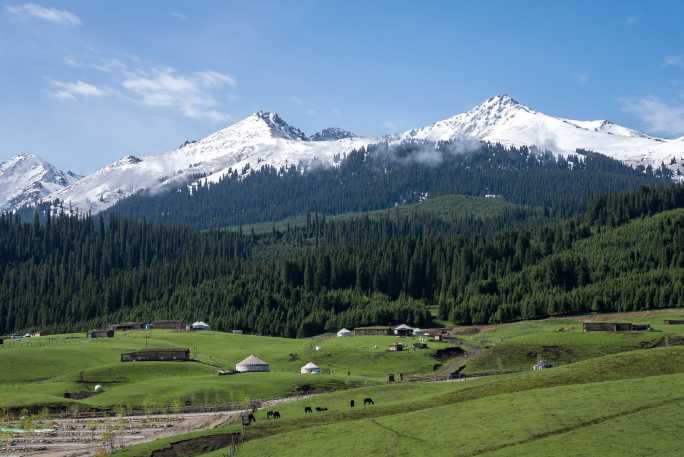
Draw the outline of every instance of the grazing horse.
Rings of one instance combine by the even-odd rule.
[[[272,419],[274,416],[274,411],[268,410],[270,411],[267,411],[266,415],[267,419]]]
[[[280,411],[274,411],[272,417],[273,415],[273,419],[276,420],[281,418],[281,416],[279,412]]]
[[[364,399],[364,406],[369,405],[374,405],[374,401],[369,397]]]
[[[328,408],[326,407],[317,407],[314,409],[318,412],[323,412],[328,410]]]
[[[307,406],[304,410],[305,414],[310,413],[314,412],[313,411],[311,407]]]
[[[256,418],[255,418],[254,414],[250,413],[248,416],[249,422],[250,424],[254,422],[256,422]]]
[[[355,400],[352,399],[350,402],[350,407],[353,408],[355,407]]]

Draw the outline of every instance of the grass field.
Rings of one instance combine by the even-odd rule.
[[[276,406],[284,419],[276,422],[266,420],[264,409],[257,412],[257,423],[247,430],[247,442],[239,449],[238,456],[344,456],[364,454],[383,456],[426,455],[448,456],[597,455],[680,455],[676,426],[684,417],[684,326],[664,325],[664,319],[684,319],[684,310],[657,311],[551,319],[471,328],[459,337],[460,342],[430,343],[429,350],[392,353],[386,350],[395,337],[371,337],[288,339],[209,332],[192,333],[165,331],[118,332],[115,338],[90,340],[81,335],[61,335],[6,343],[0,351],[0,408],[79,404],[79,408],[172,406],[189,401],[197,405],[285,397],[306,383],[325,392],[306,400],[296,400]],[[456,366],[465,363],[470,374],[487,372],[494,375],[468,378],[465,382],[417,382],[388,385],[384,382],[388,373],[433,373],[435,350],[457,344],[469,351],[469,355],[452,361]],[[193,362],[119,362],[121,352],[149,347],[190,347]],[[652,331],[636,333],[582,333],[581,320],[650,323]],[[271,363],[272,372],[217,377],[215,370],[229,368],[251,353]],[[120,456],[149,456],[151,451],[189,437],[176,436],[119,451]],[[105,386],[104,393],[77,402],[62,398],[65,391],[90,390],[96,382]],[[299,375],[299,368],[310,360],[323,368],[322,376]],[[540,357],[550,360],[555,368],[533,373],[529,367]],[[191,434],[196,437],[240,429],[237,424]],[[304,406],[329,408],[325,413],[304,414]],[[362,406],[365,397],[374,398],[375,406]],[[224,457],[225,449],[204,455]],[[357,402],[357,408],[349,408],[351,398]]]
[[[684,418],[684,346],[634,351],[606,356],[541,372],[494,376],[461,382],[400,384],[368,387],[322,395],[317,398],[280,405],[281,422],[266,421],[263,412],[258,413],[257,423],[247,431],[248,441],[239,449],[238,456],[344,456],[366,454],[380,456],[425,455],[426,449],[437,456],[514,455],[614,455],[678,455],[677,434],[661,439],[676,428],[676,422]],[[646,428],[656,442],[643,442],[626,453],[621,441],[622,424],[633,429]],[[121,456],[148,456],[151,449],[160,447],[174,440],[128,449]],[[368,396],[374,399],[377,406],[348,408],[349,399],[360,400]],[[302,410],[305,405],[329,407],[330,412],[308,416]],[[606,454],[593,454],[594,444],[605,450],[616,444],[618,451]],[[564,435],[571,435],[577,448],[565,449]],[[666,420],[662,427],[655,427],[661,414]],[[223,450],[205,455],[214,457],[226,455]],[[604,435],[593,434],[594,428],[605,429]],[[647,449],[657,449],[663,454],[647,454]]]
[[[170,406],[176,403],[211,404],[286,396],[305,383],[326,390],[373,384],[383,381],[388,373],[431,371],[435,360],[431,357],[433,350],[397,353],[388,353],[387,348],[395,339],[391,337],[326,338],[301,340],[229,334],[216,332],[191,333],[155,330],[117,333],[115,337],[91,340],[81,335],[63,335],[52,337],[42,337],[20,342],[7,342],[0,351],[0,407],[51,406],[77,403],[85,407],[110,407],[119,405],[141,407],[145,405]],[[152,362],[122,363],[119,356],[123,352],[140,349],[147,347],[189,347],[194,362]],[[229,376],[216,376],[216,370],[230,368],[250,354],[254,354],[270,363],[272,372]],[[65,391],[79,391],[91,389],[96,383],[105,386],[105,393],[76,402],[62,398]],[[323,376],[300,376],[299,368],[309,361],[314,361],[323,369]]]

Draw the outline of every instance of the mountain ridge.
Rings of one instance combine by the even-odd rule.
[[[208,183],[217,182],[231,170],[242,174],[266,166],[276,167],[296,166],[306,170],[322,166],[334,166],[351,151],[374,143],[433,142],[464,140],[501,144],[507,147],[526,146],[564,156],[583,150],[595,151],[635,167],[660,167],[662,163],[673,172],[676,180],[681,180],[684,173],[684,137],[673,139],[657,138],[607,120],[577,120],[549,115],[535,110],[506,94],[489,98],[471,109],[421,128],[412,129],[391,137],[361,138],[348,131],[332,127],[308,136],[301,130],[289,124],[276,112],[258,111],[201,139],[184,141],[177,149],[154,155],[127,155],[78,180],[71,180],[64,186],[46,187],[50,192],[33,192],[34,198],[21,199],[22,203],[35,204],[33,200],[52,201],[58,200],[79,210],[97,213],[112,206],[122,199],[143,190],[155,192],[169,186],[190,185],[198,179]],[[7,197],[0,201],[0,210],[14,208]]]

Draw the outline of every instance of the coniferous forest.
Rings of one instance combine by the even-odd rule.
[[[634,170],[597,154],[563,159],[487,145],[473,154],[461,154],[437,167],[426,163],[399,163],[402,151],[392,151],[393,157],[358,150],[336,168],[313,171],[265,169],[240,178],[234,173],[217,184],[154,196],[136,195],[101,216],[50,215],[50,211],[37,212],[29,222],[18,214],[0,216],[0,333],[37,329],[82,330],[118,321],[164,319],[205,320],[221,331],[234,328],[268,335],[308,336],[345,327],[406,322],[416,326],[432,326],[435,318],[464,323],[488,323],[594,311],[620,311],[680,306],[684,301],[684,188],[661,170]],[[428,212],[386,212],[370,217],[362,212],[452,193],[479,195],[494,193],[523,209],[490,215],[472,215],[444,219]],[[307,213],[305,224],[276,228],[263,234],[240,228],[227,230],[220,227],[277,219]],[[346,211],[359,211],[358,217],[338,219],[327,216]],[[440,145],[439,154],[449,154],[448,145]]]

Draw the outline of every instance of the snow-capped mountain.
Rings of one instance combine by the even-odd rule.
[[[500,95],[489,99],[466,112],[437,122],[424,128],[409,130],[399,136],[399,141],[444,141],[462,139],[471,139],[512,146],[533,146],[563,155],[573,153],[579,148],[598,152],[633,166],[652,166],[656,168],[663,163],[677,173],[684,171],[684,137],[670,140],[653,137],[605,120],[581,121],[555,117],[536,111],[518,102],[508,95]]]
[[[684,172],[684,137],[670,140],[658,138],[603,120],[583,121],[555,117],[536,111],[506,95],[500,95],[489,99],[468,111],[419,129],[414,129],[390,138],[360,138],[349,132],[338,128],[328,128],[310,136],[285,122],[277,113],[257,112],[234,124],[199,140],[186,141],[176,149],[162,154],[136,157],[130,154],[77,181],[74,175],[62,172],[32,156],[22,155],[3,164],[0,174],[0,209],[13,208],[39,200],[50,201],[58,200],[82,211],[98,212],[110,207],[120,200],[142,190],[156,191],[168,186],[191,184],[199,179],[215,183],[231,169],[242,173],[268,165],[276,167],[295,165],[308,169],[313,167],[334,165],[353,149],[377,142],[470,140],[498,143],[508,146],[530,146],[564,155],[583,149],[599,152],[634,166],[640,165],[658,167],[663,163],[674,171],[679,180]]]
[[[70,172],[64,172],[34,154],[26,153],[21,153],[4,162],[0,163],[0,212],[13,211],[24,206],[35,205],[43,198],[76,182],[81,177]]]
[[[300,130],[287,124],[278,114],[259,111],[226,128],[216,132],[201,140],[184,142],[178,149],[163,154],[137,157],[129,155],[85,177],[72,185],[51,194],[45,200],[59,200],[83,211],[99,212],[113,205],[120,200],[141,190],[156,190],[172,184],[177,185],[194,182],[202,174],[208,182],[216,182],[231,169],[241,172],[269,165],[278,168],[282,166],[295,165],[309,168],[321,165],[330,165],[340,160],[350,151],[370,143],[371,139],[353,138],[311,140]]]

